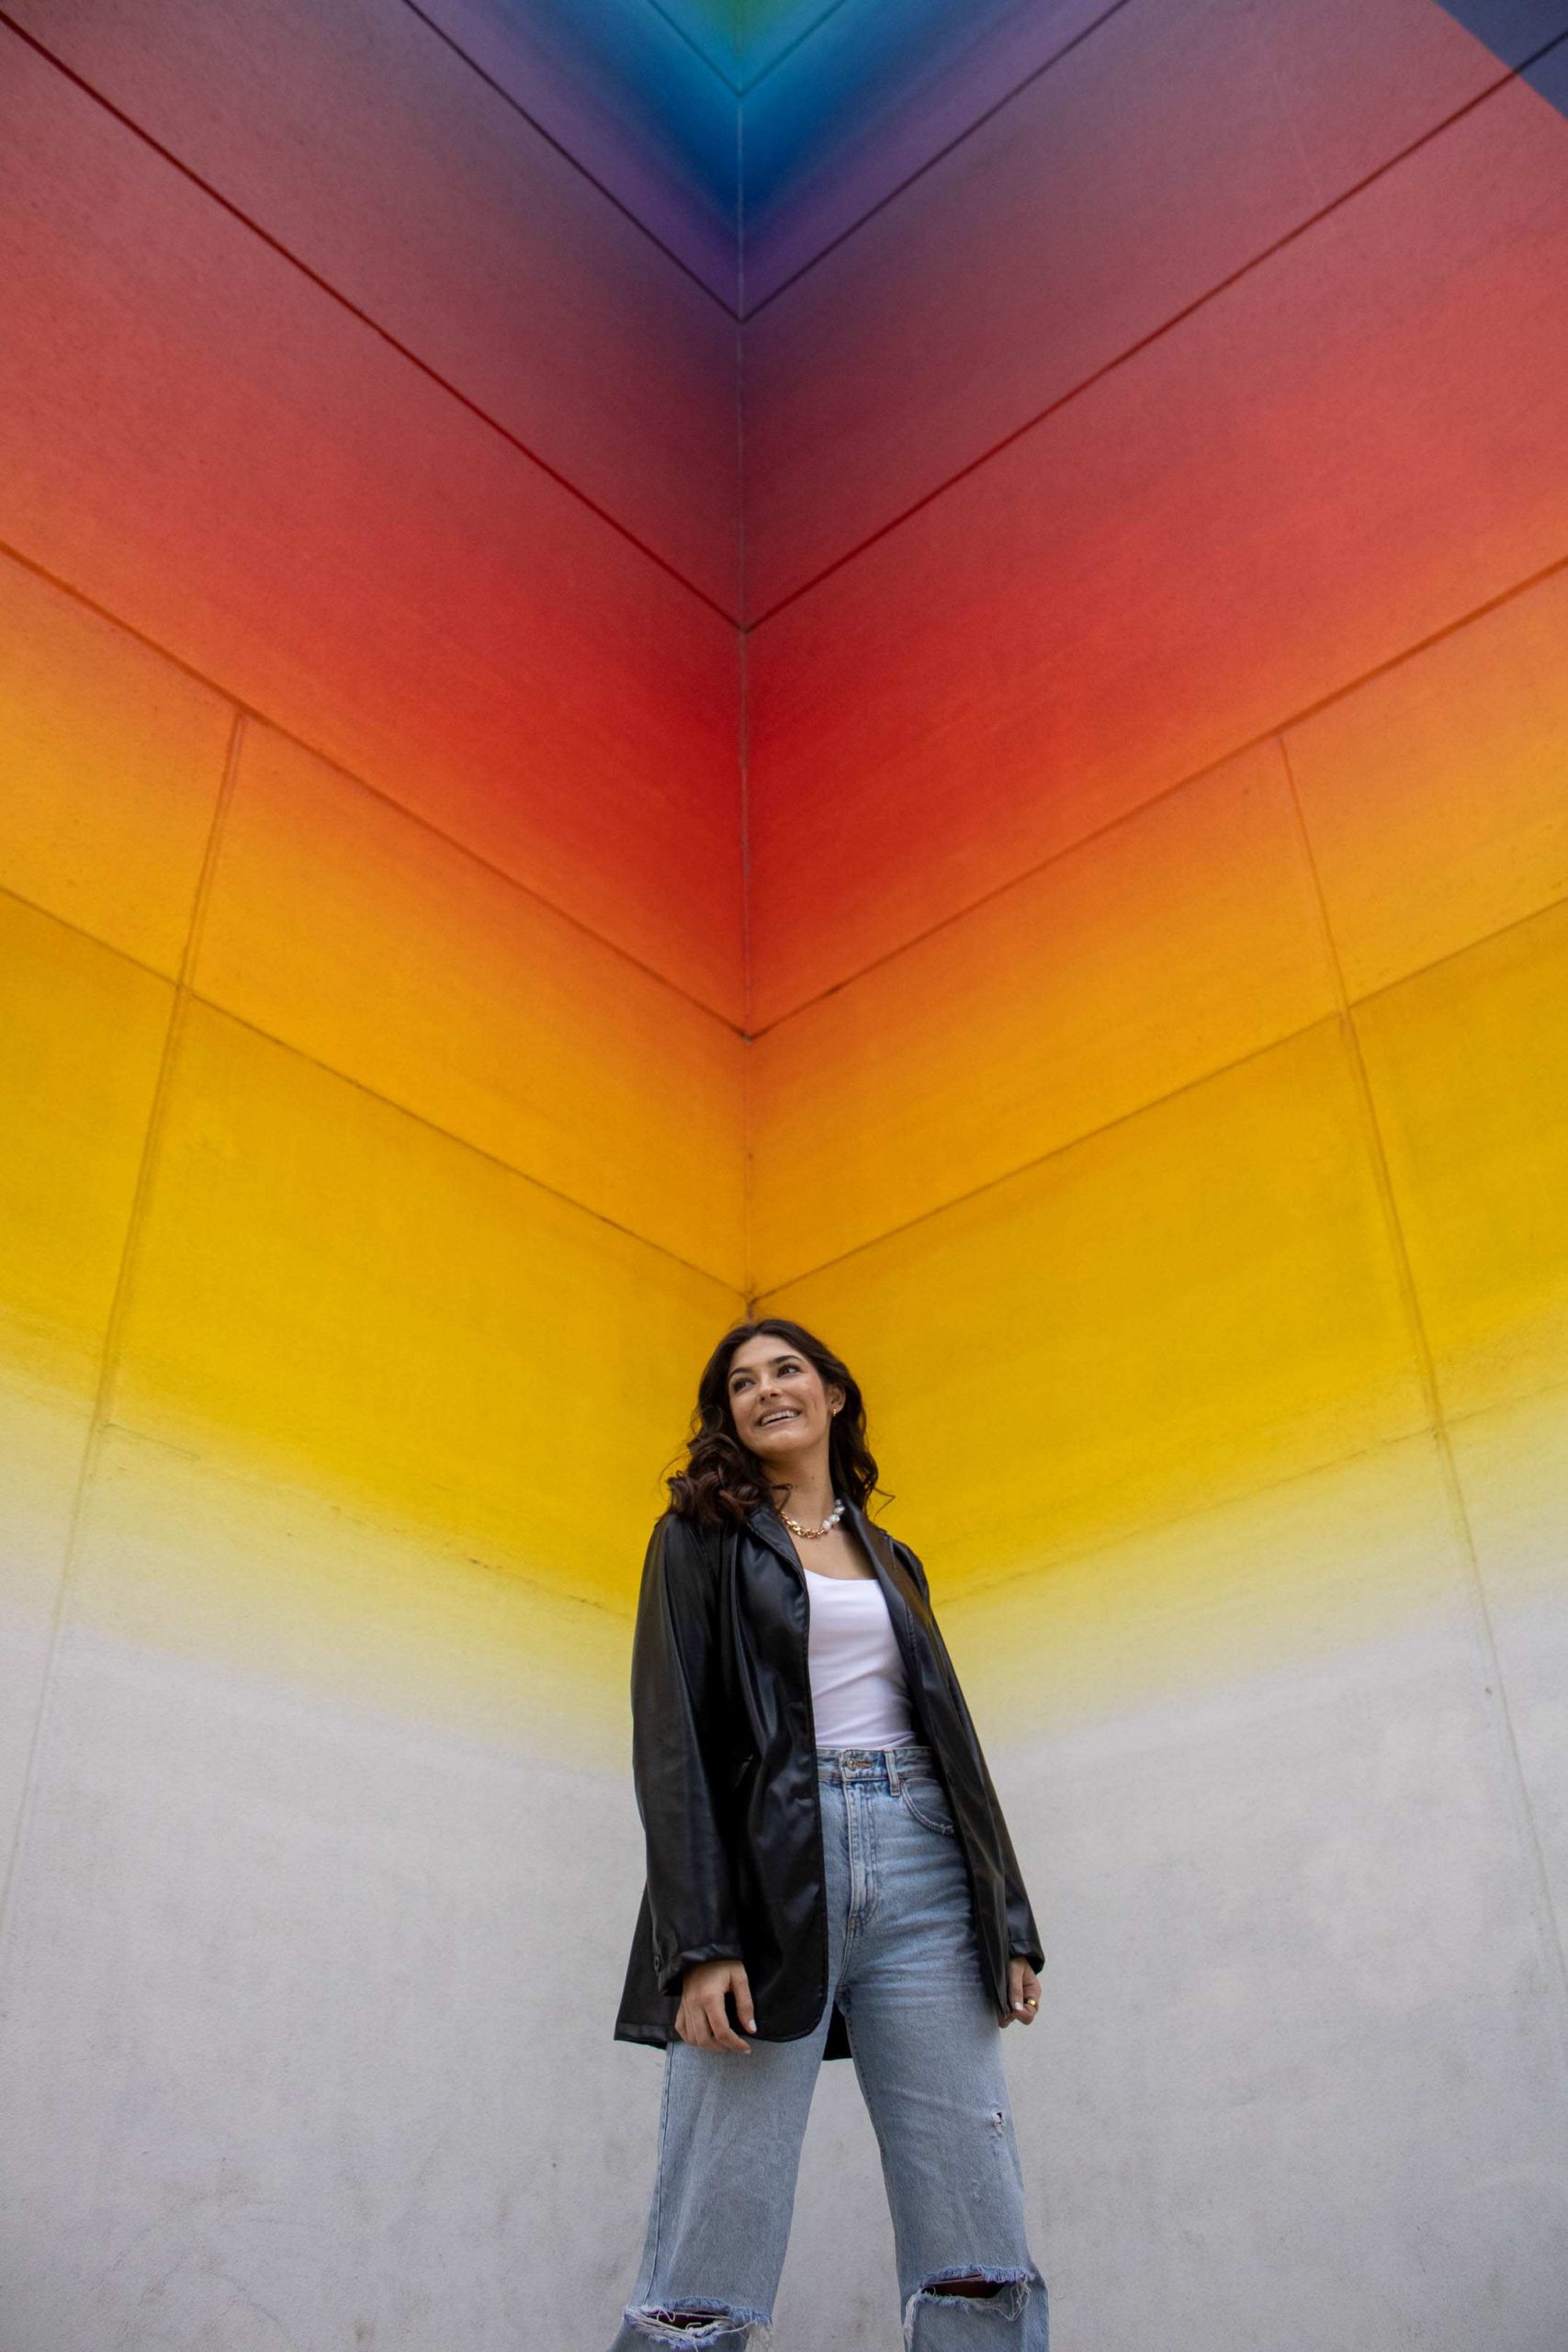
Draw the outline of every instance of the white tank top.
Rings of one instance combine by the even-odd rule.
[[[821,1747],[895,1746],[916,1736],[909,1708],[903,1663],[879,1579],[830,1577],[807,1568],[809,1609],[808,1664],[817,1744]]]

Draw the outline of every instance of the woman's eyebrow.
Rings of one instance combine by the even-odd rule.
[[[791,1351],[787,1351],[768,1361],[774,1366],[793,1361],[798,1361],[798,1357]],[[743,1367],[731,1374],[731,1379],[743,1376],[754,1367]]]

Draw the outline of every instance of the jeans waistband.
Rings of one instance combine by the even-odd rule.
[[[832,1782],[873,1783],[897,1790],[902,1777],[922,1770],[928,1771],[936,1764],[935,1751],[930,1745],[917,1741],[902,1741],[890,1746],[860,1747],[817,1747],[818,1779]]]

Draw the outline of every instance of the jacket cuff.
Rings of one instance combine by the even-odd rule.
[[[1010,1955],[1026,1959],[1036,1971],[1043,1965],[1043,1946],[1033,1913],[1026,1896],[1016,1894],[1008,1902],[1007,1914]]]
[[[711,1961],[722,1959],[743,1962],[744,1955],[732,1941],[726,1940],[687,1948],[667,1959],[656,1953],[655,1963],[659,1990],[662,1995],[679,1996],[682,1989],[683,1976],[690,1968]]]

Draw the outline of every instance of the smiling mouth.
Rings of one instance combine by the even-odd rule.
[[[800,1417],[797,1410],[791,1408],[785,1411],[762,1417],[759,1423],[761,1428]]]

